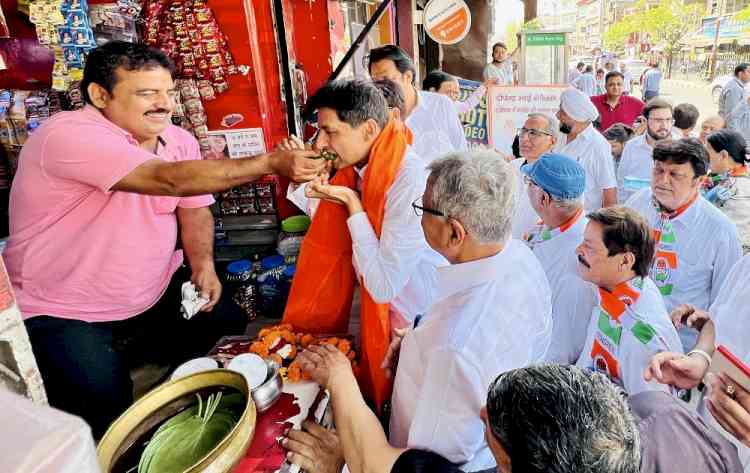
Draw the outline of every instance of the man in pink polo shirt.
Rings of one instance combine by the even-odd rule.
[[[213,265],[213,218],[208,206],[214,202],[211,194],[251,181],[265,174],[278,173],[299,181],[310,180],[322,171],[324,161],[308,159],[315,152],[289,151],[236,160],[201,161],[198,143],[189,133],[171,124],[174,101],[173,63],[160,51],[135,44],[113,41],[93,51],[87,59],[81,89],[87,105],[82,111],[58,113],[33,134],[23,148],[10,199],[10,236],[4,256],[51,404],[88,420],[96,437],[102,436],[109,423],[133,402],[129,368],[136,362],[160,361],[174,364],[206,352],[223,333],[243,331],[246,321],[218,309],[208,314],[218,303],[222,290]],[[199,314],[188,321],[179,316],[181,283],[191,279],[210,301]],[[191,272],[177,273],[183,262],[184,251]],[[184,250],[176,250],[178,233]]]
[[[640,100],[632,96],[624,94],[625,88],[624,77],[622,73],[617,71],[608,72],[605,78],[605,85],[606,93],[601,95],[592,96],[591,101],[598,110],[600,118],[600,123],[598,129],[602,131],[606,130],[612,125],[616,123],[621,123],[628,126],[632,126],[636,118],[641,115],[645,104]]]

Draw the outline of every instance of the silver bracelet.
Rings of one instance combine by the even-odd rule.
[[[691,354],[696,354],[698,355],[707,361],[708,365],[710,366],[712,361],[712,357],[706,352],[702,350],[698,349],[694,349],[687,353],[688,358]]]

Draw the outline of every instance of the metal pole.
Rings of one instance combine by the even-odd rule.
[[[337,79],[343,70],[354,55],[361,44],[370,32],[376,23],[380,20],[386,9],[390,4],[392,0],[383,0],[350,48],[335,70],[328,79],[330,81]]]
[[[709,81],[713,81],[715,77],[716,71],[717,54],[718,44],[720,33],[720,28],[721,16],[718,16],[716,20],[716,29],[712,51],[711,62],[710,76]]]

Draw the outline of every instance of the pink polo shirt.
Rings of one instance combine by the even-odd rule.
[[[122,320],[142,313],[158,301],[183,259],[182,251],[175,251],[178,227],[175,211],[177,207],[194,208],[204,207],[213,203],[213,196],[205,195],[185,198],[147,195],[110,190],[112,186],[142,163],[157,158],[172,162],[201,158],[197,141],[188,132],[171,125],[161,136],[156,155],[139,147],[132,135],[110,122],[94,107],[86,106],[82,111],[58,113],[32,134],[22,150],[10,197],[10,237],[3,255],[24,318],[46,315],[92,322]]]

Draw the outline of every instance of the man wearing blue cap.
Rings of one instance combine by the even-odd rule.
[[[531,248],[541,263],[547,276],[552,293],[553,329],[551,344],[546,357],[547,361],[569,364],[575,363],[584,347],[591,311],[595,304],[595,287],[578,276],[575,249],[581,243],[587,221],[583,211],[583,194],[585,186],[585,171],[582,166],[572,159],[561,154],[548,153],[543,155],[536,161],[521,168],[527,187],[528,199],[541,220],[524,235],[524,240]]]

